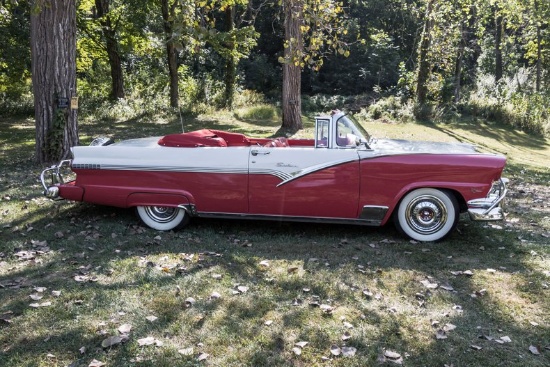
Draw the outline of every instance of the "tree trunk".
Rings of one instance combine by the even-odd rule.
[[[422,105],[426,102],[428,91],[427,82],[429,77],[431,65],[428,56],[431,45],[431,32],[434,24],[432,16],[432,13],[435,0],[430,0],[427,4],[424,25],[421,40],[419,54],[419,64],[417,77],[416,98],[417,104]]]
[[[503,16],[499,13],[499,9],[496,9],[495,14],[495,82],[499,82],[501,78],[502,80],[503,72],[502,43],[503,23]]]
[[[118,41],[116,37],[116,30],[113,28],[109,12],[109,8],[110,4],[109,0],[95,0],[95,3],[99,20],[102,27],[103,34],[106,40],[106,47],[111,73],[111,88],[110,99],[115,100],[125,97],[123,72],[122,69]]]
[[[537,35],[537,50],[536,73],[536,92],[540,92],[541,88],[542,68],[542,41],[541,26],[539,18],[539,5],[538,0],[534,0],[534,6],[536,15],[535,16]]]
[[[284,8],[285,47],[284,52],[285,63],[283,66],[283,82],[282,101],[283,115],[282,128],[291,131],[297,131],[302,129],[301,112],[301,70],[300,61],[303,45],[303,41],[300,27],[302,22],[302,3],[298,0],[284,0],[283,4]]]
[[[455,64],[454,83],[454,102],[457,103],[460,101],[461,93],[461,84],[462,78],[463,60],[465,51],[465,47],[467,40],[467,28],[466,21],[467,23],[468,14],[463,12],[463,19],[460,25],[460,33],[461,37],[458,46],[457,55]]]
[[[70,147],[78,144],[77,109],[71,107],[71,98],[77,96],[76,85],[76,2],[72,0],[49,0],[47,7],[41,2],[34,3],[39,7],[31,13],[31,36],[32,76],[35,110],[36,138],[36,158],[39,163],[48,163],[70,157]]]
[[[167,61],[169,70],[170,90],[170,106],[176,108],[179,106],[179,86],[178,71],[176,47],[173,38],[173,20],[177,3],[177,1],[175,0],[169,5],[170,0],[162,0],[161,9],[162,7],[162,15],[164,23],[164,29],[166,40]]]
[[[225,65],[225,88],[224,92],[225,100],[225,107],[232,108],[233,104],[234,96],[234,92],[236,80],[236,69],[237,65],[235,57],[233,54],[236,46],[235,41],[231,38],[226,47],[230,50],[230,55],[229,55]],[[225,10],[225,29],[228,34],[232,33],[235,27],[234,19],[235,17],[235,10],[234,6],[228,6]]]
[[[471,16],[469,17],[468,24],[466,32],[466,45],[471,51],[470,55],[467,59],[468,79],[469,83],[475,83],[477,72],[478,61],[482,51],[478,37],[476,31],[477,27],[476,25],[478,16],[477,12],[477,8],[475,5],[471,5],[470,8],[471,12]]]

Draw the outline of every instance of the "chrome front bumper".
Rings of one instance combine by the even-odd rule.
[[[505,217],[504,212],[501,206],[503,200],[507,192],[506,184],[509,180],[505,178],[501,178],[499,181],[495,181],[487,197],[468,201],[468,212],[471,220],[476,221],[497,221],[504,220]]]
[[[60,170],[65,167],[70,167],[71,160],[63,160],[57,165],[53,165],[50,167],[43,170],[40,176],[41,183],[44,189],[44,195],[49,198],[54,199],[59,199],[59,191],[58,184],[63,184],[64,182],[63,176]],[[49,180],[49,185],[46,181],[48,176]]]

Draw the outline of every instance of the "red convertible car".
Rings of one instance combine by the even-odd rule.
[[[329,116],[317,117],[314,139],[256,138],[237,133],[207,129],[158,137],[127,140],[115,143],[106,140],[93,142],[91,146],[76,146],[72,148],[73,158],[43,170],[41,177],[46,196],[55,199],[64,199],[125,208],[134,207],[142,221],[149,227],[164,231],[184,227],[192,217],[206,217],[343,223],[378,226],[392,220],[401,233],[417,241],[435,241],[443,239],[453,231],[462,212],[468,212],[471,219],[485,221],[502,220],[504,216],[500,204],[506,194],[505,179],[501,178],[506,159],[500,155],[481,153],[469,144],[407,141],[371,138],[354,119],[338,111]],[[64,172],[69,167],[76,175],[76,180],[64,182]]]

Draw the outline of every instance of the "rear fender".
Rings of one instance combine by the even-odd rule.
[[[127,207],[146,206],[155,206],[178,207],[189,207],[192,203],[187,196],[179,194],[161,193],[139,192],[130,194],[127,199]]]

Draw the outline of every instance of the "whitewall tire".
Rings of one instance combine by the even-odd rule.
[[[138,215],[144,224],[154,229],[162,231],[167,231],[184,227],[189,221],[189,215],[184,209],[176,207],[154,206],[138,206],[136,209]]]
[[[432,188],[423,188],[412,191],[404,196],[394,213],[394,222],[399,232],[415,240],[424,242],[441,240],[450,234],[456,227],[459,217],[459,212],[457,200],[452,194],[446,191]]]

